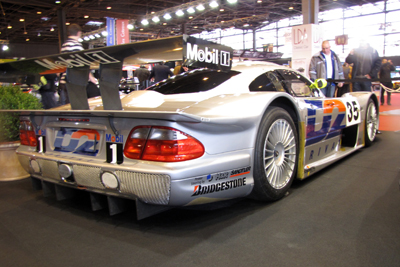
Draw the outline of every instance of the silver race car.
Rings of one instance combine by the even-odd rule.
[[[230,60],[230,69],[198,68],[160,82],[142,91],[135,91],[127,95],[118,95],[119,103],[102,91],[103,97],[88,99],[86,108],[79,108],[79,102],[44,111],[21,111],[21,145],[17,151],[21,164],[31,175],[36,184],[47,192],[55,192],[59,200],[68,197],[76,190],[89,191],[94,210],[100,208],[99,200],[102,196],[107,199],[111,214],[117,213],[120,208],[115,208],[122,198],[136,200],[138,218],[141,219],[171,207],[183,207],[245,197],[266,201],[273,201],[282,198],[289,189],[294,179],[304,179],[349,154],[373,142],[378,128],[379,105],[375,94],[367,92],[346,93],[342,98],[327,98],[322,95],[317,85],[294,70],[270,63],[245,61],[234,63]],[[205,57],[199,52],[192,57],[205,61],[208,51],[221,52],[203,48]]]

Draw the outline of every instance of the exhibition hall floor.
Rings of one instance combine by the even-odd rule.
[[[376,142],[369,149],[363,149],[305,180],[295,182],[287,196],[278,202],[262,203],[246,199],[240,200],[226,207],[212,210],[171,210],[137,222],[134,210],[111,217],[106,211],[91,212],[89,201],[80,204],[75,200],[58,202],[53,198],[44,198],[42,191],[33,191],[30,179],[0,183],[0,266],[144,266],[353,266],[400,266],[400,192],[399,187],[400,131],[400,96],[395,95],[391,106],[382,106],[382,122]]]

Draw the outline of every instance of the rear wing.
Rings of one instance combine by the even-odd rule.
[[[122,75],[122,68],[129,65],[167,61],[185,60],[191,62],[192,67],[202,67],[215,68],[223,70],[230,70],[232,63],[233,52],[232,48],[189,36],[180,36],[126,44],[53,55],[11,62],[0,64],[0,82],[34,83],[42,75],[50,73],[61,73],[66,71],[67,75],[66,84],[72,110],[89,110],[89,105],[86,90],[90,69],[99,69],[99,86],[104,110],[123,110],[119,93],[119,85]]]

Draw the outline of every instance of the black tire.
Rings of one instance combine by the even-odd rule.
[[[263,201],[274,201],[283,197],[289,189],[296,175],[298,154],[298,135],[293,121],[288,112],[281,108],[277,107],[269,107],[262,120],[258,131],[255,148],[254,161],[254,187],[251,196],[252,198]]]
[[[364,135],[365,137],[365,146],[367,147],[371,146],[374,140],[375,140],[376,134],[378,130],[378,119],[377,110],[375,102],[371,99],[369,99],[366,111]]]

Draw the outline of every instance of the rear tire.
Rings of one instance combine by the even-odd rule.
[[[374,140],[375,140],[376,134],[378,130],[378,120],[377,109],[375,103],[372,99],[369,99],[366,112],[365,123],[365,146],[367,147],[371,146]]]
[[[251,195],[253,198],[264,201],[272,201],[277,200],[283,197],[289,189],[296,174],[298,153],[298,137],[295,125],[289,113],[283,109],[278,107],[270,107],[267,110],[261,122],[256,141],[254,160],[254,188]]]

